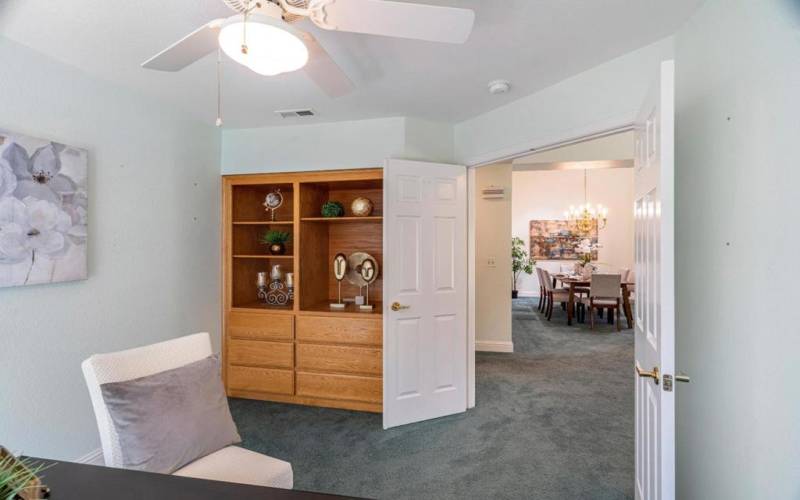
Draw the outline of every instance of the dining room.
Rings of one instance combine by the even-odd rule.
[[[531,452],[549,457],[555,463],[584,463],[594,470],[604,470],[609,483],[623,485],[634,476],[634,391],[630,368],[634,357],[633,311],[635,306],[634,201],[633,133],[623,132],[475,169],[475,277],[476,393],[481,402],[504,413],[509,407],[525,415],[526,431],[535,434],[540,448]],[[582,474],[574,468],[564,467],[572,474]],[[584,453],[601,448],[603,453]]]

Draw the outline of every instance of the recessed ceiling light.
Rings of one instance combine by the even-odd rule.
[[[510,90],[511,86],[510,82],[506,80],[499,79],[488,82],[488,88],[489,92],[494,95],[506,93]]]

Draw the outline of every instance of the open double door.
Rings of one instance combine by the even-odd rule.
[[[383,421],[386,428],[466,411],[467,405],[467,347],[467,192],[465,167],[460,166],[398,160],[388,160],[384,171],[384,360]],[[675,496],[674,297],[674,62],[663,62],[635,125],[635,266],[637,278],[635,304],[635,425],[636,431],[635,486],[636,498],[671,500]]]

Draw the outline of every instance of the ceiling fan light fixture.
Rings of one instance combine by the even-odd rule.
[[[234,16],[225,21],[219,33],[219,44],[224,53],[235,61],[262,75],[271,76],[300,69],[306,65],[309,55],[308,49],[292,27],[281,20],[258,14],[250,14],[246,21],[243,15]]]

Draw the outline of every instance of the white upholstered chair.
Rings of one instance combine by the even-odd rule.
[[[586,308],[590,316],[590,320],[591,328],[594,329],[594,310],[608,309],[610,322],[612,317],[612,311],[616,313],[616,325],[617,331],[620,331],[621,293],[621,278],[619,274],[593,274],[588,298],[579,299]]]
[[[105,465],[112,467],[121,467],[123,462],[120,440],[102,396],[100,385],[107,383],[126,381],[162,372],[204,359],[212,354],[209,333],[198,333],[163,342],[118,352],[92,355],[81,364],[91,398],[99,431]],[[293,488],[293,471],[290,463],[235,446],[229,446],[193,462],[174,472],[175,475],[206,479],[289,489]]]
[[[548,271],[542,268],[542,272],[544,276],[544,283],[547,295],[547,303],[545,312],[547,316],[548,321],[550,321],[552,317],[554,302],[566,303],[569,298],[569,290],[564,288],[554,288],[552,281],[552,277]]]

